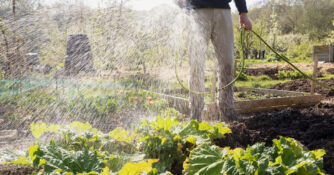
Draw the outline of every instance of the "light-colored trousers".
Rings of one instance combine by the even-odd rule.
[[[234,51],[234,43],[233,26],[231,10],[227,9],[197,9],[190,12],[189,32],[189,56],[190,70],[189,89],[201,92],[205,91],[204,80],[205,82],[205,60],[206,60],[209,42],[211,39],[218,61],[218,66],[219,88],[223,87],[234,79],[233,63]],[[218,103],[221,111],[233,110],[234,106],[233,93],[233,86],[231,86],[226,89],[219,92]],[[201,120],[201,114],[204,107],[204,95],[201,95],[190,93],[190,100],[191,118],[194,119]],[[224,120],[221,116],[216,117],[220,121]]]

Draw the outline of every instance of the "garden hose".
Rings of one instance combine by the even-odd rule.
[[[239,79],[243,72],[245,66],[244,47],[243,35],[244,33],[244,29],[243,27],[240,31],[240,35],[241,53],[241,63],[242,61],[241,68],[239,73],[235,78],[235,79],[223,87],[215,90],[216,91],[209,91],[211,92],[205,91],[201,92],[193,90],[184,85],[181,80],[178,74],[177,67],[178,60],[176,58],[175,67],[175,72],[178,83],[182,86],[181,87],[185,89],[191,93],[199,95],[212,94],[213,92],[216,93],[222,91],[227,88],[231,86]],[[289,61],[289,59],[285,56],[280,54],[271,47],[259,34],[252,30],[249,30],[257,37],[273,52],[280,58],[291,66],[297,71],[302,74],[305,78],[310,80],[315,83],[323,87],[334,91],[334,87],[331,87],[328,85],[320,82],[320,81],[313,79],[313,78],[302,71]]]
[[[297,71],[302,74],[305,78],[310,80],[319,85],[325,88],[332,90],[334,90],[334,87],[330,87],[329,85],[322,83],[320,81],[313,79],[313,78],[302,71],[289,61],[289,59],[285,56],[278,53],[262,38],[259,34],[252,30],[250,30],[253,34],[259,38],[266,46],[280,58],[282,59],[291,66]]]

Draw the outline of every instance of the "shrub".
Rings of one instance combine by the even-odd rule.
[[[305,59],[309,57],[312,57],[312,44],[311,44],[308,42],[304,42],[297,45],[296,45],[290,49],[289,49],[287,53],[289,57],[303,59]]]
[[[290,79],[294,80],[297,79],[302,78],[303,76],[300,72],[296,71],[289,71],[283,70],[285,71],[279,71],[277,75],[276,73],[276,75],[279,80]]]
[[[239,77],[238,80],[241,81],[248,81],[250,79],[249,76],[242,72]],[[239,73],[239,72],[237,72],[236,74],[238,77]]]

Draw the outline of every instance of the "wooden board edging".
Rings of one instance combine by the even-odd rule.
[[[235,101],[235,113],[240,114],[247,114],[252,113],[263,112],[278,109],[282,109],[290,107],[298,108],[303,107],[307,107],[315,105],[325,98],[321,95],[317,94],[312,95],[307,93],[286,91],[276,90],[263,89],[249,88],[240,88],[237,90],[244,91],[252,91],[256,90],[264,92],[266,91],[270,93],[280,93],[285,95],[289,94],[291,96],[287,96],[269,99],[260,99],[240,101]],[[153,92],[154,93],[168,100],[170,106],[176,109],[183,114],[188,115],[190,114],[189,103],[188,99],[174,96],[169,94],[164,94],[156,92]],[[217,103],[206,103],[203,111],[202,118],[214,118],[219,115],[219,109]],[[172,92],[176,92],[176,90]],[[153,93],[148,91],[147,92]]]

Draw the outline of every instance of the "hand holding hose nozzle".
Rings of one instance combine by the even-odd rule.
[[[249,19],[248,16],[248,14],[246,13],[240,13],[239,17],[240,23],[240,27],[243,28],[248,31],[248,30],[252,30],[252,24]]]

